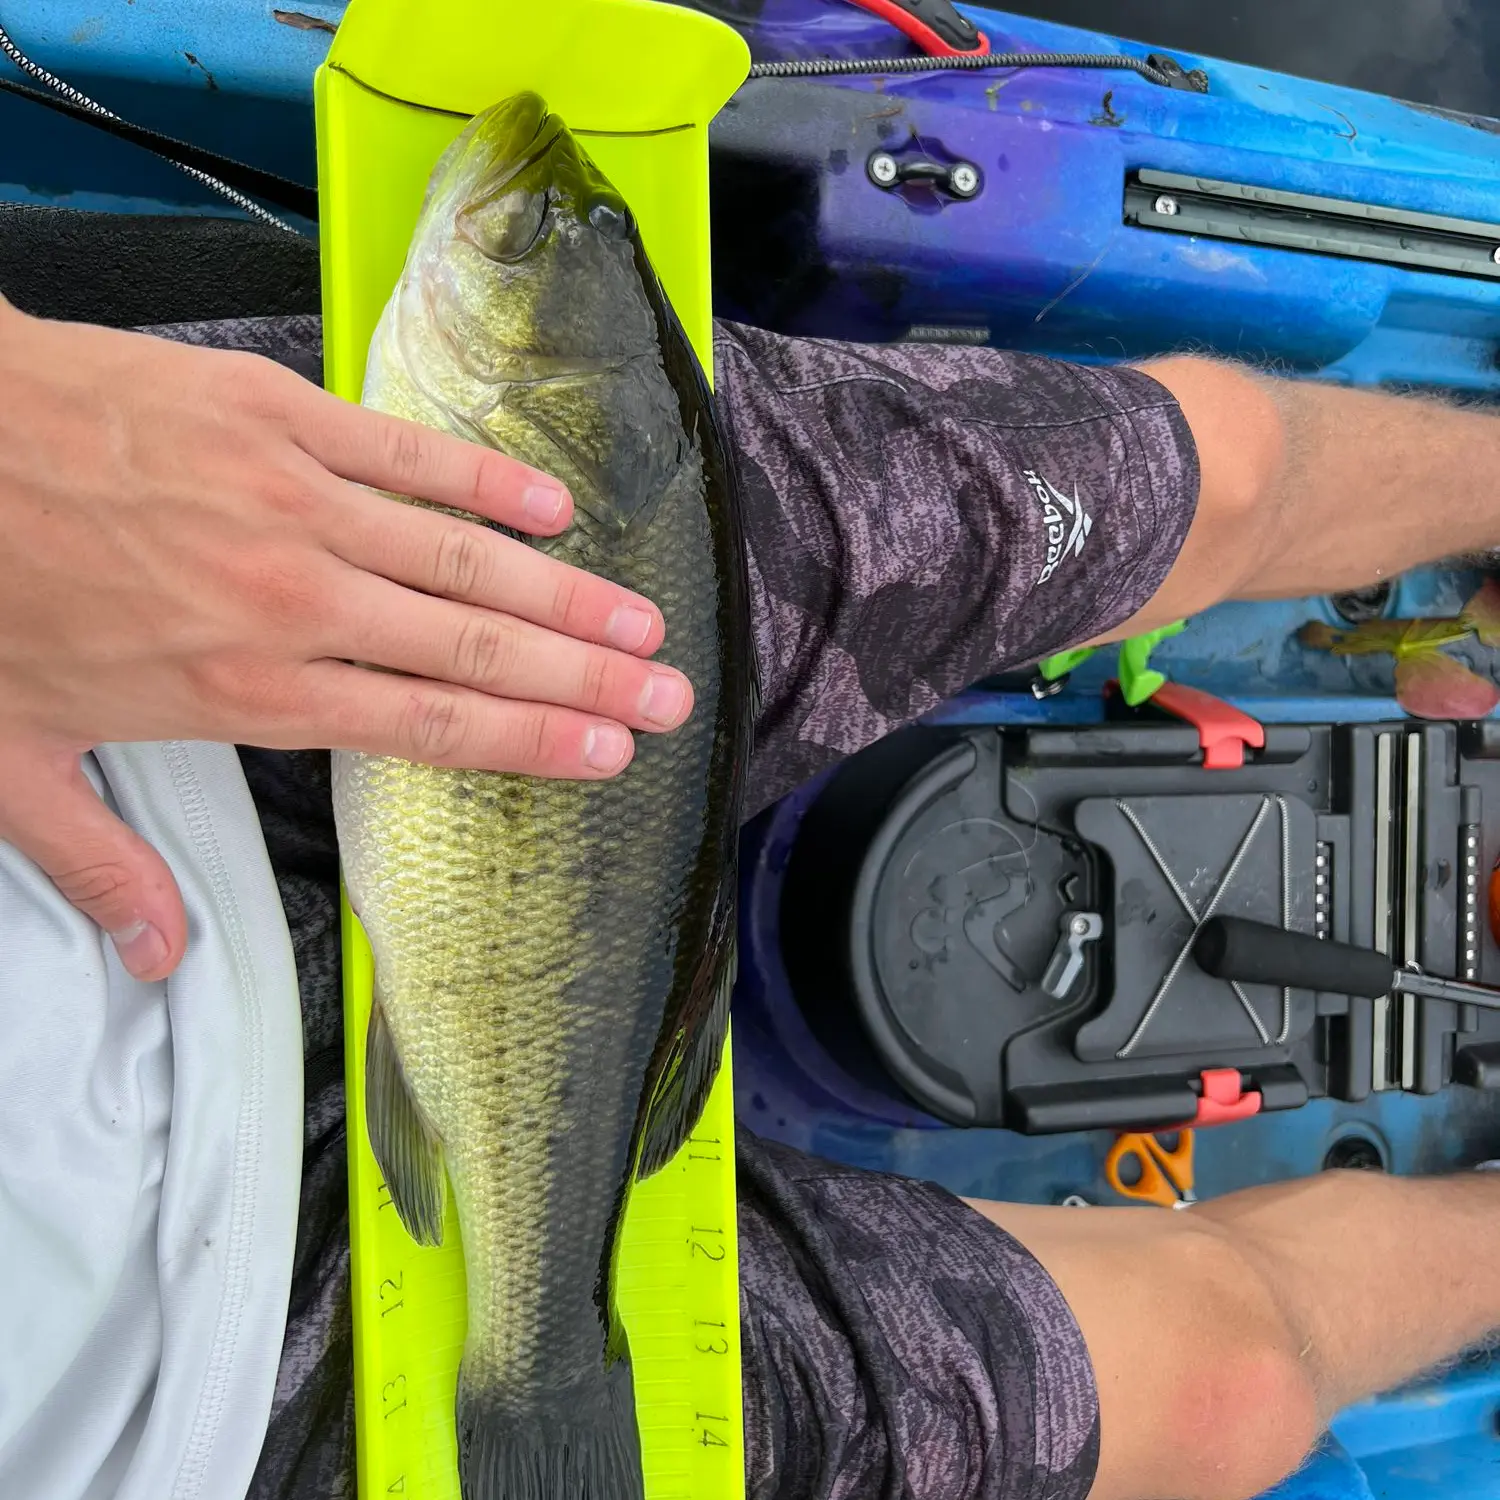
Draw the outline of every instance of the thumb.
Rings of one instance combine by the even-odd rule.
[[[105,806],[84,774],[78,753],[38,739],[0,739],[0,837],[34,861],[72,905],[96,922],[113,941],[124,967],[139,980],[165,978],[180,963],[186,943],[186,917],[178,887],[164,859]]]

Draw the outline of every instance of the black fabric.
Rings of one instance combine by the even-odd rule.
[[[0,203],[0,294],[20,309],[37,316],[120,327],[312,313],[320,310],[320,275],[317,242],[255,222],[221,217],[117,214]]]
[[[1176,559],[1195,511],[1199,480],[1196,452],[1182,412],[1168,392],[1146,373],[1126,368],[1093,369],[994,349],[911,344],[879,346],[781,336],[721,321],[714,337],[716,391],[741,480],[763,701],[748,789],[750,814],[989,674],[1052,654],[1115,629],[1152,599]]]
[[[332,812],[329,756],[323,752],[280,752],[241,747],[240,758],[257,810],[291,934],[303,1014],[305,1122],[301,1192],[286,1340],[273,1399],[269,1435],[249,1495],[268,1500],[354,1500],[353,1345],[350,1282],[338,854]]]
[[[938,1185],[818,1161],[739,1128],[737,1144],[748,1500],[846,1496],[885,1500],[1083,1500],[1097,1471],[1099,1434],[1097,1392],[1078,1327],[1055,1284],[1019,1243]]]

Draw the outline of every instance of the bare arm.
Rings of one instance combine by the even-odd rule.
[[[1429,1370],[1500,1329],[1500,1174],[1482,1173],[1459,1179],[1410,1180],[1363,1172],[1329,1172],[1319,1178],[1239,1192],[1179,1214],[1136,1208],[1063,1209],[978,1202],[974,1206],[1025,1244],[1054,1277],[1080,1324],[1096,1368],[1101,1411],[1101,1465],[1091,1500],[1249,1500],[1294,1470],[1339,1408]]]
[[[1143,367],[1177,398],[1195,438],[1202,476],[1198,513],[1179,558],[1155,600],[1108,637],[1122,638],[1233,598],[1283,598],[1364,587],[1416,565],[1500,544],[1500,417],[1453,407],[1431,399],[1392,396],[1304,381],[1274,380],[1237,364],[1182,356]]]

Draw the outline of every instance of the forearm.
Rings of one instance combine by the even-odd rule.
[[[1200,467],[1199,506],[1186,542],[1162,589],[1147,607],[1103,639],[1119,639],[1235,598],[1288,598],[1364,587],[1417,565],[1500,544],[1500,417],[1421,397],[1399,397],[1320,383],[1272,378],[1235,362],[1175,356],[1142,367],[1176,397],[1193,435]]]
[[[1427,398],[1398,397],[1302,382],[1263,380],[1284,428],[1283,459],[1270,488],[1275,537],[1263,551],[1263,572],[1244,589],[1246,596],[1278,596],[1363,587],[1413,566],[1500,543],[1500,417]]]
[[[1408,1380],[1491,1336],[1500,1326],[1500,1173],[1473,1173],[1458,1179],[1412,1180],[1364,1172],[1329,1172],[1316,1179],[1254,1189],[1203,1204],[1194,1213],[1224,1231],[1273,1294],[1297,1345],[1325,1420],[1345,1405]]]

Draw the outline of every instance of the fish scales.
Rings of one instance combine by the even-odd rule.
[[[661,1162],[690,1130],[721,1050],[733,956],[734,858],[754,688],[744,557],[731,481],[702,374],[652,275],[625,205],[538,98],[524,94],[475,119],[436,169],[405,270],[371,345],[364,404],[482,441],[564,479],[575,498],[575,521],[564,535],[535,545],[655,600],[668,626],[660,658],[685,672],[696,687],[694,715],[674,734],[638,736],[634,761],[617,779],[585,783],[436,768],[358,753],[335,755],[335,805],[347,888],[372,946],[376,993],[370,1045],[370,1138],[404,1222],[422,1239],[440,1233],[442,1161],[451,1180],[465,1254],[469,1320],[457,1402],[462,1487],[470,1500],[610,1500],[642,1494],[626,1341],[614,1309],[612,1276],[619,1224],[639,1157]]]

